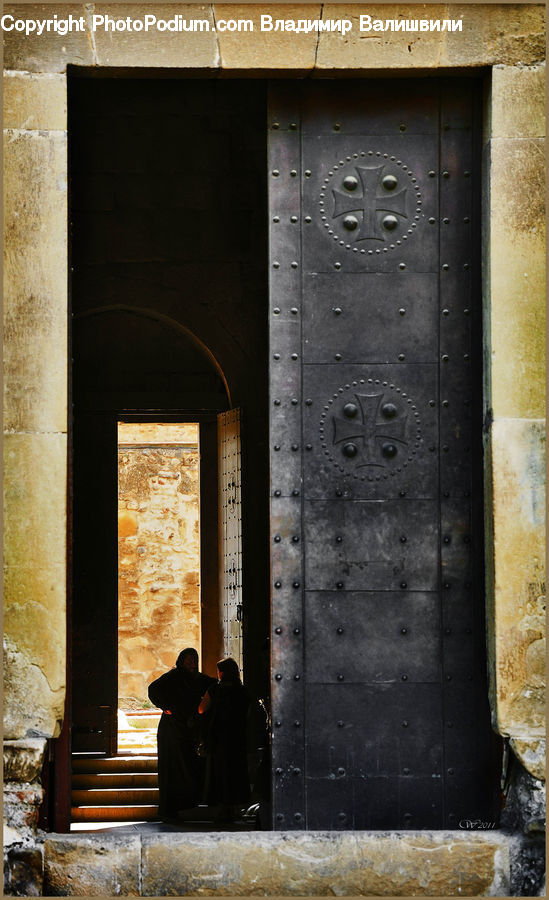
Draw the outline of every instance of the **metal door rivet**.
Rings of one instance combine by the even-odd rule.
[[[340,262],[336,262],[335,264],[334,262],[334,268],[338,270],[341,269],[341,264]]]
[[[290,222],[293,223],[297,223],[298,219],[298,217],[294,215],[293,214],[290,218]]]
[[[450,223],[450,219],[446,217],[442,219],[444,224],[448,224]]]
[[[406,767],[403,770],[403,774],[407,775],[410,774],[410,769]]]
[[[399,129],[401,132],[406,130],[406,125],[404,124],[400,124],[399,127]]]
[[[278,672],[275,676],[275,678],[277,681],[281,681],[283,676],[279,673]]]
[[[277,490],[274,491],[274,496],[276,497],[280,497],[281,495],[281,491],[277,489]]]
[[[278,353],[274,353],[273,356],[274,360],[279,360],[280,358],[280,354]]]
[[[404,490],[399,491],[399,497],[405,497],[406,495],[406,491]]]
[[[299,445],[295,444],[292,444],[291,446],[291,450],[294,452],[298,451],[299,449]]]
[[[434,225],[436,221],[434,217],[430,217],[428,220],[429,224]]]
[[[469,170],[465,170],[464,173],[464,177],[470,177],[471,173]]]
[[[297,176],[297,171],[294,169],[293,168],[290,172],[290,175],[293,177]]]
[[[281,264],[277,261],[274,261],[273,264],[273,268],[278,269],[280,265]]]
[[[434,178],[436,173],[432,170],[431,169],[428,173],[429,177]]]
[[[300,495],[300,491],[296,489],[295,489],[293,490],[292,491],[292,496],[296,497]]]
[[[442,401],[442,405],[444,408],[448,408],[449,404],[449,402],[448,400],[444,400]]]
[[[274,536],[274,541],[278,543],[279,542],[281,541],[281,536],[277,534],[277,535]]]
[[[465,361],[468,361],[470,358],[469,354],[464,354],[464,356],[463,357]]]
[[[299,681],[301,676],[299,674],[295,674],[294,677],[294,681]]]
[[[450,589],[451,588],[451,584],[449,582],[445,582],[444,584],[444,588],[446,589]]]
[[[276,816],[277,821],[282,822],[284,819],[284,815],[280,813],[279,812]]]
[[[443,445],[442,450],[443,448],[443,452],[448,452],[449,450],[449,446],[447,445]]]
[[[339,814],[338,812],[338,820],[342,822],[346,820],[347,818],[346,814],[344,812],[340,812]]]
[[[293,587],[294,589],[298,589],[300,586],[300,582],[298,581],[294,581],[293,583]]]
[[[450,536],[446,535],[445,537],[444,535],[443,541],[445,544],[449,544],[451,540]]]
[[[301,772],[300,768],[297,768],[297,767],[293,769],[293,775],[298,776],[302,773]]]
[[[359,183],[358,180],[355,176],[350,175],[345,177],[343,181],[343,186],[349,191],[355,191]]]
[[[293,306],[290,310],[291,314],[293,315],[297,315],[298,313],[298,308],[294,307]]]
[[[291,263],[291,267],[294,269],[295,269],[299,266],[298,265],[297,261],[292,261]]]
[[[394,458],[397,454],[397,448],[394,444],[388,443],[384,443],[382,446],[382,455],[386,458]]]
[[[276,589],[280,589],[282,585],[280,581],[276,581],[274,584],[274,586]]]
[[[344,539],[340,536],[336,536],[336,539],[335,539],[337,543],[341,543],[343,540]]]
[[[397,407],[392,403],[384,403],[381,407],[381,411],[384,417],[390,419],[394,418],[397,413]]]
[[[273,130],[274,129],[278,129],[280,126],[278,122],[274,122],[272,125]]]
[[[450,497],[450,493],[446,491],[442,493],[444,498],[448,498]]]
[[[274,451],[280,451],[281,447],[280,445],[274,445]]]
[[[311,170],[307,170],[309,169],[305,170],[305,175],[306,177],[310,177],[312,173]]]
[[[301,628],[297,627],[293,629],[294,636],[295,635],[299,635],[300,633],[300,629]]]
[[[431,407],[435,407],[436,403],[433,399],[429,400],[429,406]]]
[[[342,357],[340,353],[336,353],[334,357],[336,361],[340,361]]]
[[[444,362],[448,362],[449,360],[449,356],[447,354],[443,354],[442,357],[442,361]]]
[[[393,215],[390,214],[383,217],[382,222],[383,227],[388,231],[393,231],[398,225],[398,219]]]
[[[275,177],[276,177],[280,174],[278,169],[276,169],[272,171],[272,175]]]
[[[447,771],[449,775],[453,775],[454,773],[454,769],[449,767]]]
[[[344,455],[348,458],[352,458],[356,456],[358,452],[358,448],[354,443],[350,442],[345,444],[342,451]]]
[[[400,308],[399,310],[399,314],[402,316],[404,316],[406,312],[407,311],[403,308]]]
[[[344,633],[344,630],[341,626],[337,628],[336,631],[337,634],[340,635]]]
[[[292,130],[296,130],[297,128],[297,124],[295,123],[290,123],[289,125],[289,129]]]
[[[279,223],[280,221],[280,217],[278,216],[274,216],[273,218],[273,222],[275,223]]]
[[[313,401],[309,398],[307,398],[306,401],[305,400],[307,406],[311,406]]]
[[[311,451],[312,449],[312,445],[308,443],[308,444],[305,445],[305,449],[308,451]]]
[[[412,819],[412,815],[409,813],[405,813],[403,817],[404,820],[409,821]]]
[[[464,270],[468,270],[469,268],[469,263],[465,263],[464,262],[463,267]]]
[[[447,179],[448,178],[450,177],[449,172],[447,171],[443,171],[442,176]]]
[[[442,266],[442,270],[444,271],[448,271],[449,269],[449,264],[445,263]]]
[[[402,723],[402,727],[408,727],[408,721],[404,720]]]
[[[291,401],[291,405],[297,405],[298,401],[296,398],[292,398]]]
[[[408,582],[406,581],[402,581],[401,580],[400,585],[403,591],[404,590],[408,587]]]
[[[405,543],[407,541],[407,537],[403,535],[400,538],[400,542],[403,543]]]
[[[291,359],[295,361],[298,359],[298,354],[296,353],[292,353],[291,355]]]
[[[406,635],[408,633],[408,629],[406,627],[402,627],[404,628],[401,628],[401,634]]]
[[[283,773],[283,769],[279,767],[278,766],[275,770],[275,774],[277,775],[281,775]]]
[[[342,309],[338,307],[337,307],[333,309],[333,313],[336,315],[341,315],[342,311]]]
[[[279,399],[275,399],[274,401],[274,405],[279,406],[280,406],[281,401]]]
[[[393,191],[396,187],[398,183],[397,178],[393,175],[385,175],[382,180],[382,186],[388,191]]]
[[[339,681],[343,681],[344,679],[344,675],[342,674],[338,674],[337,676],[337,680]]]
[[[344,723],[343,720],[338,720],[337,724],[340,728],[344,727]]]
[[[292,535],[292,542],[296,543],[299,542],[300,539],[298,535],[294,535],[293,537]]]
[[[343,220],[343,226],[346,230],[351,231],[355,231],[359,224],[359,222],[355,215],[347,215]]]
[[[336,131],[339,131],[341,127],[340,123],[336,123],[333,125],[333,129]]]
[[[299,728],[301,726],[301,722],[299,720],[295,720],[294,723],[294,727]]]
[[[340,581],[336,583],[336,588],[340,590],[343,589],[344,585],[344,583]]]
[[[310,224],[312,222],[312,218],[310,216],[306,216],[305,218],[305,222],[308,224]]]
[[[470,222],[470,217],[467,216],[463,218],[464,223],[469,224]]]
[[[275,633],[278,635],[280,635],[282,632],[282,628],[280,627],[276,627],[275,629]]]
[[[302,817],[301,813],[295,813],[294,815],[294,819],[296,822],[300,822],[302,818]]]
[[[337,772],[337,774],[341,776],[345,775],[345,769],[342,767],[338,767]],[[341,813],[340,815],[342,815]]]
[[[404,263],[400,263],[399,265],[399,269],[404,270],[406,268],[406,264]]]

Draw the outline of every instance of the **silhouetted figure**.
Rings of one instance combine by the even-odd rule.
[[[158,760],[159,816],[164,819],[176,817],[178,810],[194,806],[200,801],[204,783],[204,761],[198,757],[196,750],[198,738],[195,716],[200,699],[215,680],[198,671],[198,652],[192,648],[186,648],[179,655],[175,667],[150,684],[148,694],[153,704],[163,710],[157,732]]]
[[[200,714],[205,716],[204,726],[207,765],[206,772],[205,799],[208,805],[217,805],[219,809],[216,821],[223,822],[232,821],[237,810],[248,805],[250,798],[250,786],[248,773],[246,727],[249,698],[248,692],[241,682],[237,662],[228,656],[217,663],[218,683],[209,687],[198,708]]]

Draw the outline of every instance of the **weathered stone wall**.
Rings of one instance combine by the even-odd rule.
[[[200,651],[201,630],[200,621],[199,467],[198,425],[159,425],[139,426],[119,425],[119,442],[125,445],[119,449],[118,551],[119,579],[119,703],[122,709],[148,704],[147,687],[150,682],[172,667],[181,649],[189,645]],[[158,446],[155,442],[174,440],[173,446]],[[150,442],[148,446],[139,446],[144,441]]]
[[[544,779],[545,657],[545,224],[544,212],[545,170],[544,65],[525,67],[499,65],[492,70],[490,117],[486,119],[485,170],[487,179],[485,219],[486,388],[487,510],[492,516],[487,536],[489,631],[492,711],[496,730],[510,738],[513,749],[532,776]]]

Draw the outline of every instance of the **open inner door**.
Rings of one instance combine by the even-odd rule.
[[[217,420],[218,424],[219,510],[219,536],[220,562],[219,569],[223,655],[234,657],[242,671],[243,660],[242,645],[242,534],[241,483],[241,450],[240,409],[233,409],[218,415]]]

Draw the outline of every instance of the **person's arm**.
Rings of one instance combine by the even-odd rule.
[[[208,690],[202,698],[198,707],[198,714],[202,714],[206,713],[209,709],[211,705],[211,697]]]

